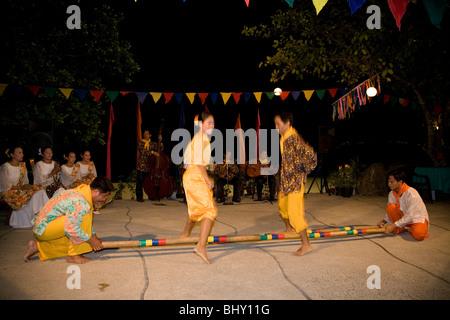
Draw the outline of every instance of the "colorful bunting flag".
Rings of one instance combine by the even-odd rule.
[[[173,95],[173,93],[169,93],[165,92],[163,94],[165,98],[165,103],[167,104],[172,99]]]
[[[262,94],[262,92],[253,92],[254,95],[258,103],[260,103]]]
[[[105,91],[106,96],[108,97],[111,102],[114,102],[117,97],[118,97],[119,93],[119,91]]]
[[[186,95],[188,98],[191,104],[193,104],[193,102],[195,98],[196,93],[186,93]]]
[[[349,4],[351,11],[351,15],[352,15],[367,1],[365,0],[349,0]]]
[[[100,99],[103,94],[103,91],[99,90],[90,90],[91,95],[93,96],[97,103]]]
[[[162,93],[160,92],[149,92],[151,96],[152,96],[155,103],[157,103],[160,98],[162,95]]]
[[[66,98],[67,99],[68,99],[70,95],[73,90],[74,89],[66,88],[59,88],[59,90]]]
[[[438,28],[441,29],[441,24],[446,8],[446,0],[423,0],[423,1],[431,22],[434,25]]]
[[[406,11],[406,8],[410,1],[411,0],[387,0],[389,5],[389,7],[396,21],[397,26],[400,32],[401,24],[401,20],[403,16]]]
[[[314,92],[314,90],[303,90],[303,92],[307,101],[309,101],[311,97]]]
[[[294,0],[285,0],[285,2],[286,2],[291,6],[289,7],[293,8],[293,4]]]
[[[202,103],[202,105],[204,105],[207,97],[208,97],[208,93],[197,93],[197,94],[199,97]]]
[[[223,100],[225,105],[226,105],[226,104],[229,99],[231,95],[231,92],[222,92],[220,93],[221,95]]]
[[[40,86],[35,86],[28,85],[24,86],[26,87],[36,96],[41,88]]]
[[[232,94],[236,104],[238,104],[238,103],[240,99],[240,95],[241,97],[242,92],[232,92]]]
[[[74,92],[77,94],[81,101],[83,101],[85,99],[86,95],[87,94],[89,90],[79,89],[74,89]]]
[[[313,3],[316,9],[316,14],[318,15],[319,13],[323,8],[328,1],[329,0],[313,0]]]

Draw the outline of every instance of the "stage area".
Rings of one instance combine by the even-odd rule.
[[[100,300],[108,299],[231,300],[251,300],[394,299],[406,300],[427,299],[450,299],[450,200],[441,200],[434,203],[426,202],[431,222],[428,239],[422,242],[415,241],[407,232],[396,236],[387,236],[383,234],[362,235],[333,238],[311,239],[314,250],[303,257],[292,256],[291,253],[299,248],[301,240],[286,240],[216,244],[208,246],[208,252],[213,264],[209,266],[192,253],[193,245],[119,249],[110,249],[86,255],[94,261],[74,268],[63,259],[42,262],[35,256],[32,263],[24,263],[22,259],[28,243],[33,237],[31,229],[13,229],[3,224],[6,213],[4,209],[0,213],[0,299],[77,299]],[[94,216],[94,229],[103,241],[177,238],[184,226],[187,215],[187,206],[179,199],[162,201],[165,205],[160,207],[147,200],[141,203],[131,200],[115,200]],[[355,196],[348,198],[325,194],[313,193],[305,197],[306,218],[311,229],[358,225],[374,225],[383,218],[387,197],[371,197]],[[277,212],[277,203],[255,201],[245,196],[240,204],[228,205],[218,204],[218,217],[211,234],[229,236],[284,232],[284,225]],[[80,288],[73,288],[73,277],[78,271]],[[200,228],[196,226],[191,236],[198,236]]]

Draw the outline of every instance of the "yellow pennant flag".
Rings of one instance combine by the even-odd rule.
[[[262,92],[255,92],[253,93],[255,97],[258,102],[259,103],[260,103],[262,94]]]
[[[191,104],[193,103],[196,93],[185,93],[189,100]]]
[[[316,9],[316,14],[318,15],[319,13],[328,1],[329,0],[313,0],[313,3]]]
[[[314,90],[303,90],[304,95],[305,93],[305,99],[306,97],[307,101],[309,101],[311,97],[314,92]]]
[[[149,92],[149,93],[153,98],[153,99],[156,104],[162,95],[162,93],[160,92]]]
[[[59,88],[60,92],[67,98],[65,99],[68,99],[70,95],[73,90],[74,89],[66,88]]]
[[[225,105],[229,99],[231,95],[231,92],[221,92],[221,95],[223,99],[224,103]]]
[[[9,84],[0,84],[0,96],[3,95],[4,90],[5,90],[8,85]]]

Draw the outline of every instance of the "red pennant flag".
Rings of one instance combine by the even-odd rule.
[[[280,94],[280,96],[283,101],[289,96],[290,92],[291,91],[282,91]]]
[[[205,101],[208,95],[208,93],[197,93],[201,100],[203,106],[204,103],[205,105]]]
[[[106,177],[110,179],[111,179],[111,152],[110,147],[112,131],[112,124],[113,126],[115,120],[114,118],[114,114],[113,110],[112,103],[110,103],[110,112],[109,127],[108,131],[107,148],[107,154],[106,173]]]
[[[400,31],[401,25],[401,20],[403,16],[406,11],[406,8],[410,1],[411,0],[388,0],[389,7],[396,21],[397,26]]]
[[[240,99],[240,95],[241,97],[242,92],[232,92],[233,97],[237,105],[239,101]]]
[[[333,96],[333,99],[336,94],[338,90],[338,88],[334,88],[332,89],[328,89],[329,92],[331,96],[332,98]]]
[[[41,88],[40,86],[36,86],[26,85],[26,86],[34,95],[38,95],[37,94]]]
[[[91,95],[93,96],[97,103],[98,101],[99,103],[99,100],[103,94],[103,91],[99,90],[90,90]]]
[[[173,95],[173,93],[167,93],[165,92],[163,93],[165,98],[165,102],[166,104],[172,99]]]

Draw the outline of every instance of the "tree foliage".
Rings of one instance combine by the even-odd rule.
[[[0,6],[1,15],[0,31],[2,59],[0,61],[0,82],[12,85],[34,85],[43,87],[62,88],[94,89],[101,90],[110,85],[120,86],[131,82],[132,75],[138,71],[139,67],[133,59],[129,43],[120,39],[119,32],[119,23],[123,18],[121,14],[99,1],[92,1],[80,3],[81,13],[81,29],[68,29],[66,22],[70,15],[66,10],[71,3],[59,0],[34,1],[30,0],[22,1],[6,0]],[[43,120],[52,121],[55,139],[61,144],[89,145],[94,142],[104,144],[105,130],[100,126],[106,110],[89,95],[82,101],[73,95],[67,99],[58,92],[52,99],[42,90],[35,96],[23,88],[22,95],[5,94],[1,97],[0,104],[1,111],[0,120],[3,127],[21,123],[25,126],[28,121]],[[26,135],[26,129],[18,135]]]
[[[246,26],[243,31],[244,35],[272,40],[273,54],[268,56],[259,66],[272,69],[271,81],[275,82],[290,79],[300,80],[308,78],[327,80],[342,84],[350,88],[375,75],[380,74],[384,88],[398,96],[407,97],[418,101],[424,113],[428,136],[424,140],[423,147],[436,164],[444,164],[442,157],[444,145],[443,134],[448,128],[450,113],[450,101],[448,92],[450,88],[448,51],[450,47],[450,37],[448,21],[444,19],[441,30],[431,24],[422,2],[409,3],[399,31],[386,2],[369,1],[351,16],[347,1],[341,0],[330,1],[317,16],[311,0],[295,0],[293,9],[278,10],[271,18],[270,23],[263,23],[257,26]],[[368,29],[367,20],[372,16],[365,11],[370,4],[377,5],[381,10],[381,29]],[[435,114],[434,106],[440,106],[444,109],[439,115]]]

